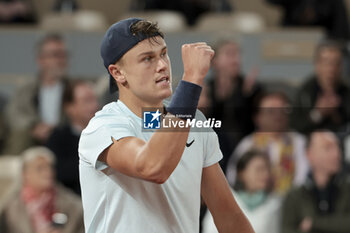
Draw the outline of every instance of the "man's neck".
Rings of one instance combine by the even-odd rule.
[[[45,74],[41,74],[40,77],[41,82],[41,86],[45,87],[57,85],[55,84],[59,83],[60,79],[51,75]]]
[[[321,171],[315,171],[313,172],[313,176],[316,186],[320,189],[322,189],[326,187],[331,177],[332,176]]]
[[[81,133],[84,128],[86,128],[87,124],[77,120],[78,121],[74,121],[74,119],[71,123],[72,130],[74,130],[74,132],[79,133]]]
[[[134,96],[127,96],[120,93],[119,99],[136,115],[141,118],[142,118],[143,110],[143,108],[147,107],[148,108],[156,108],[163,107],[163,103],[162,100],[158,102],[153,102],[155,103],[145,101],[138,98]]]
[[[331,92],[332,93],[336,91],[338,83],[336,82],[325,82],[320,79],[318,81],[320,87],[323,92],[327,93]]]
[[[218,74],[214,81],[215,83],[215,91],[216,99],[220,101],[224,101],[232,96],[234,90],[236,85],[236,81],[237,81],[236,77],[232,77],[231,75],[222,74]]]

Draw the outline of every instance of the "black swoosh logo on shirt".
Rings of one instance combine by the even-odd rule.
[[[186,143],[186,147],[190,147],[193,143],[195,140],[193,139],[190,143]]]

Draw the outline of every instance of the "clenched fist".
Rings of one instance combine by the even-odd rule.
[[[214,56],[214,52],[212,48],[204,42],[197,42],[199,43],[187,44],[182,45],[182,58],[184,66],[184,73],[183,80],[194,83],[201,86],[205,76],[210,68],[211,60]]]

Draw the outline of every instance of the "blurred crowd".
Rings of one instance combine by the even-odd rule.
[[[212,64],[213,72],[201,97],[200,104],[207,116],[223,120],[223,128],[217,131],[224,156],[221,165],[238,203],[250,220],[256,232],[291,232],[350,232],[348,220],[350,212],[350,183],[348,166],[350,109],[350,90],[342,75],[343,57],[343,49],[340,43],[332,39],[327,39],[319,42],[314,52],[314,70],[297,89],[293,100],[279,89],[271,90],[257,78],[258,74],[254,71],[247,75],[242,74],[240,69],[241,61],[239,45],[234,41],[220,41],[215,49],[216,53]],[[202,222],[203,232],[217,232],[210,213],[206,213]]]
[[[212,45],[215,51],[211,69],[201,95],[199,107],[206,116],[222,121],[222,128],[216,130],[224,157],[220,163],[235,197],[257,233],[286,233],[309,232],[341,233],[350,232],[350,166],[350,90],[345,77],[347,50],[345,46],[350,34],[347,14],[344,1],[338,0],[300,0],[296,1],[280,0],[265,0],[271,4],[279,5],[284,13],[281,24],[287,26],[320,26],[325,28],[327,36],[315,48],[313,60],[313,72],[305,76],[304,82],[295,89],[296,96],[287,95],[284,89],[277,86],[272,90],[259,77],[259,69],[253,68],[247,75],[242,72],[242,52],[238,42],[227,38],[217,41]],[[20,156],[22,163],[21,167],[20,184],[0,209],[0,233],[72,233],[83,232],[82,208],[80,198],[78,142],[80,134],[94,114],[106,103],[117,100],[117,96],[110,95],[107,87],[97,92],[100,80],[91,81],[70,76],[68,67],[70,54],[63,36],[55,33],[42,37],[35,46],[37,70],[36,78],[28,81],[19,86],[0,114],[0,154]],[[185,14],[190,25],[195,23],[197,17],[205,11],[234,11],[235,7],[228,1],[206,1],[202,0],[182,1],[135,1],[130,5],[135,10],[143,10],[152,8],[178,10]],[[8,23],[24,22],[33,23],[37,20],[30,1],[0,0],[0,21]],[[211,214],[202,207],[202,232],[209,233],[217,232]],[[58,11],[79,9],[78,1],[56,1],[53,9]]]

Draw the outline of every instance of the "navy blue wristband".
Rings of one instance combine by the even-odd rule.
[[[182,80],[181,80],[179,84],[174,93],[170,103],[166,110],[177,117],[183,119],[193,119],[195,116],[196,111],[201,92],[202,88],[202,87],[193,83]]]

